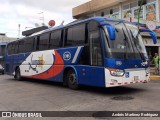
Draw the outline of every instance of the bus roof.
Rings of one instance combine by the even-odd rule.
[[[103,20],[113,21],[117,21],[118,22],[123,21],[125,20],[117,19],[110,18],[102,17],[93,17],[91,18],[90,18],[83,20],[78,21],[69,23],[70,24],[60,26],[53,28],[47,29],[46,32],[54,30],[63,28],[67,27],[78,24],[83,23],[89,21],[94,20],[100,23],[101,22],[105,21]]]
[[[127,21],[121,19],[117,19],[102,17],[91,17],[93,18],[89,18],[87,19],[74,22],[72,22],[66,25],[61,25],[56,27],[43,30],[39,32],[34,33],[30,35],[17,40],[15,41],[19,41],[26,38],[35,36],[45,33],[50,32],[54,30],[59,30],[60,29],[69,27],[75,25],[82,23],[84,23],[88,21],[92,21],[93,20],[98,22],[99,23],[106,21],[111,21],[120,22],[124,21],[127,22]],[[135,25],[134,23],[128,22],[128,23]],[[15,42],[14,40],[13,42]]]
[[[66,25],[62,25],[52,28],[51,28],[44,30],[41,31],[33,34],[29,36],[29,37],[37,35],[48,32],[55,30],[56,30],[69,27],[75,25],[89,21],[93,20],[99,22],[99,23],[105,21],[103,20],[113,21],[117,21],[118,22],[123,21],[125,20],[117,19],[102,17],[91,17],[93,18],[89,18],[87,19],[74,22],[72,22]]]

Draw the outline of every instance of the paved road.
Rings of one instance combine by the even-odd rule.
[[[75,91],[68,88],[64,87],[60,84],[55,83],[51,82],[46,82],[34,80],[28,80],[20,81],[14,80],[12,76],[4,75],[0,75],[0,111],[5,111],[3,110],[10,111],[160,111],[160,81],[152,81],[146,84],[136,84],[132,85],[113,88],[105,88],[87,87],[83,86],[80,90]],[[122,99],[120,100],[113,100],[115,99]],[[90,117],[86,119],[91,119]],[[115,118],[117,120],[120,118]],[[132,100],[125,100],[130,99]],[[109,118],[112,119],[114,118]]]

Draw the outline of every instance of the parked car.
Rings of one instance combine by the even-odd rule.
[[[0,73],[3,74],[4,74],[4,69],[0,63]]]

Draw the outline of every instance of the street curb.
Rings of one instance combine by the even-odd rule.
[[[160,76],[150,76],[150,80],[160,80]]]

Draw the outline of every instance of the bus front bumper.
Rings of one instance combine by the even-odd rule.
[[[105,87],[114,87],[119,86],[132,84],[137,83],[148,83],[150,80],[150,75],[148,72],[147,74],[145,69],[126,69],[123,76],[113,76],[110,74],[110,70],[106,69],[105,70]]]

